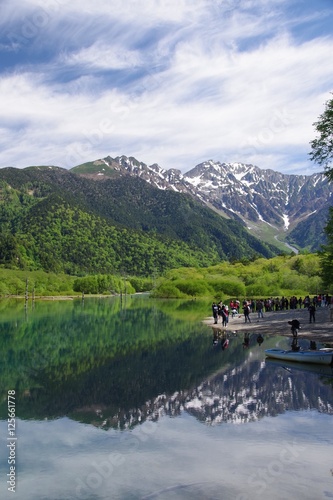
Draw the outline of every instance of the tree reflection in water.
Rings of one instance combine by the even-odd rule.
[[[266,338],[247,332],[241,335],[217,329],[213,329],[213,346],[208,330],[196,318],[204,315],[208,305],[190,301],[153,301],[146,298],[129,298],[124,311],[124,302],[116,299],[86,299],[84,305],[79,301],[65,303],[37,304],[27,317],[19,317],[16,303],[11,317],[10,308],[6,309],[7,318],[1,323],[2,349],[1,381],[3,394],[9,387],[16,387],[20,418],[40,419],[64,416],[99,427],[120,429],[133,428],[147,420],[157,420],[163,415],[175,416],[184,411],[207,424],[253,421],[290,410],[312,409],[332,414],[332,373],[312,372],[295,367],[280,366],[264,360],[263,340],[268,347],[276,344],[277,338]],[[4,419],[7,410],[3,405],[1,409]],[[223,347],[228,340],[228,348]]]

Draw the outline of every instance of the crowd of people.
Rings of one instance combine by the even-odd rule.
[[[250,313],[256,312],[257,314],[258,320],[264,317],[264,312],[291,310],[303,308],[307,308],[310,314],[309,321],[310,323],[315,322],[315,313],[317,308],[322,307],[329,307],[332,303],[333,298],[326,294],[321,294],[311,297],[308,295],[304,297],[305,298],[293,296],[288,299],[287,297],[243,300],[242,304],[238,299],[230,301],[229,305],[224,304],[221,300],[219,303],[213,302],[212,307],[214,322],[216,324],[218,323],[218,319],[221,318],[222,326],[227,326],[230,313],[233,317],[236,315],[243,314],[246,322],[251,322]]]

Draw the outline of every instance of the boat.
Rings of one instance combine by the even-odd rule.
[[[333,349],[306,350],[300,350],[296,351],[292,350],[284,350],[279,348],[265,349],[265,353],[267,357],[284,361],[292,361],[304,363],[314,363],[324,365],[333,365]]]
[[[333,377],[333,365],[327,365],[312,363],[300,363],[293,361],[280,360],[271,358],[266,358],[266,366],[273,366],[283,368],[291,372],[293,371],[311,373],[322,376],[329,377]]]

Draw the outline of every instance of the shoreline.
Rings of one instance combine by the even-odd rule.
[[[220,316],[218,324],[214,324],[213,316],[209,316],[203,319],[202,323],[211,328],[228,332],[240,332],[259,333],[271,336],[277,335],[282,336],[291,337],[291,329],[288,321],[295,319],[299,319],[301,326],[298,335],[299,340],[303,338],[333,345],[333,321],[330,320],[330,309],[326,307],[316,309],[316,322],[309,325],[309,313],[307,309],[299,309],[278,311],[264,312],[264,318],[257,319],[257,312],[250,313],[251,322],[245,323],[244,315],[240,313],[233,318],[230,314],[227,327],[223,327]],[[83,298],[81,293],[77,295],[53,295],[46,296],[36,295],[33,299],[30,295],[28,299],[23,295],[18,295],[0,296],[0,299],[19,299],[30,301],[35,300],[47,301],[84,299],[89,298],[107,298],[114,297],[117,295],[101,294],[86,294]]]
[[[307,309],[300,309],[268,312],[264,313],[264,318],[258,320],[257,311],[250,314],[251,323],[245,323],[244,314],[239,314],[233,318],[230,315],[227,327],[222,327],[221,319],[219,317],[219,323],[215,324],[212,316],[204,319],[203,323],[211,328],[220,330],[222,329],[231,332],[242,332],[259,333],[273,336],[275,335],[291,337],[291,326],[287,323],[293,319],[299,319],[301,327],[298,333],[298,338],[333,344],[333,321],[330,321],[330,309],[326,307],[316,309],[316,322],[309,324],[309,313]]]
[[[75,295],[70,295],[35,295],[33,298],[30,294],[28,298],[23,295],[12,295],[0,296],[0,300],[11,299],[17,299],[24,300],[28,302],[36,300],[71,300],[80,299],[80,300],[88,298],[108,298],[117,296],[118,295],[104,294],[85,294],[82,298],[82,294]]]

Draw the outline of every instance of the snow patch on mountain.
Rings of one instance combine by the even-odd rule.
[[[310,176],[300,175],[288,175],[269,169],[261,169],[255,165],[237,162],[231,163],[216,162],[210,159],[199,164],[184,174],[176,168],[165,170],[156,163],[150,166],[131,157],[121,156],[115,158],[107,157],[94,162],[94,170],[91,174],[94,178],[102,180],[109,178],[111,170],[116,171],[117,175],[129,175],[138,177],[163,191],[169,189],[177,192],[187,194],[194,197],[225,215],[243,222],[247,227],[258,227],[266,223],[279,232],[286,232],[329,204],[333,191],[333,186],[328,181],[324,174],[314,174]],[[96,167],[100,164],[101,170],[96,174]]]
[[[287,214],[283,214],[282,219],[283,217],[284,225],[284,229],[287,230],[288,230],[290,224],[289,220],[289,216]]]

